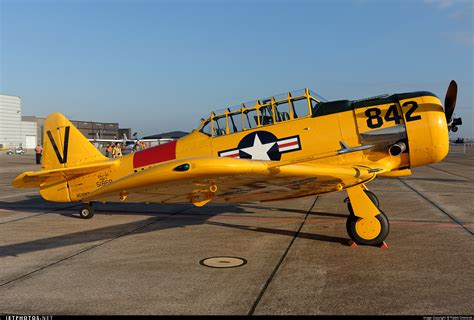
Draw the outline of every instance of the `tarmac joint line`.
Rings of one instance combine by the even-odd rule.
[[[0,225],[9,223],[22,220],[33,218],[39,216],[46,214],[52,213],[63,210],[66,210],[79,206],[79,204],[75,204],[73,205],[60,208],[57,208],[36,214],[24,217],[12,220],[4,221],[5,222],[0,222]]]
[[[288,253],[303,227],[309,214],[312,210],[320,196],[316,196],[315,200],[309,209],[306,213],[303,220],[300,225],[298,229],[294,235],[286,249],[283,253],[272,272],[266,281],[259,293],[256,299],[252,305],[247,315],[253,315],[258,305],[270,284],[278,271],[282,263],[286,257]]]
[[[432,169],[437,170],[441,172],[443,172],[457,177],[465,179],[463,180],[465,181],[473,181],[473,179],[454,173],[450,172],[449,171],[438,168],[432,165],[425,165],[428,167]],[[458,163],[457,165],[459,165]]]
[[[406,186],[412,190],[429,203],[447,216],[453,221],[460,226],[471,235],[474,235],[474,233],[470,230],[463,224],[459,221],[452,215],[424,195],[419,191],[402,179],[398,178],[399,182],[400,181]]]
[[[166,217],[157,218],[149,223],[146,224],[129,231],[120,234],[112,238],[100,243],[84,249],[77,252],[73,254],[63,258],[41,267],[36,269],[32,271],[0,284],[0,287],[2,287],[27,277],[34,274],[65,261],[84,253],[99,247],[108,243],[115,240],[133,233],[137,231],[145,228],[153,224],[167,219],[175,215],[176,215],[181,213],[191,208],[185,208],[174,213],[173,213]]]

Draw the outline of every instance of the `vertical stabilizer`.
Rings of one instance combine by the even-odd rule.
[[[42,168],[46,170],[78,166],[85,164],[106,160],[107,158],[99,152],[93,144],[87,140],[87,139],[65,116],[60,113],[51,113],[46,119],[44,125],[44,132]]]

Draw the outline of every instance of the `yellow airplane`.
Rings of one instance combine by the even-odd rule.
[[[46,200],[60,202],[82,201],[80,212],[81,218],[91,218],[94,213],[91,202],[131,202],[167,204],[174,203],[192,203],[197,206],[202,206],[211,201],[218,203],[235,203],[283,200],[346,190],[349,214],[346,225],[349,236],[356,244],[375,245],[382,244],[389,232],[389,221],[380,208],[378,198],[364,186],[377,177],[397,177],[411,175],[411,168],[441,161],[448,154],[448,127],[452,127],[457,91],[457,82],[451,81],[446,95],[444,111],[439,99],[431,92],[416,92],[379,96],[357,101],[342,100],[329,102],[307,89],[245,103],[209,115],[198,128],[179,140],[154,147],[116,159],[105,158],[60,112],[49,115],[44,124],[44,151],[41,171],[23,173],[12,181],[13,187],[24,188],[39,187],[40,194]]]

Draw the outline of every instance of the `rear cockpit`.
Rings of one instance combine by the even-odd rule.
[[[302,89],[262,99],[253,100],[236,106],[223,109],[211,113],[206,119],[202,119],[201,125],[198,130],[203,133],[210,136],[222,136],[259,127],[311,116],[316,111],[318,104],[327,100],[308,89]]]

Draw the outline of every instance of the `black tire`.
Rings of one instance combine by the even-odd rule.
[[[388,235],[389,233],[389,221],[386,215],[382,212],[375,217],[380,223],[381,227],[380,233],[373,239],[367,239],[363,238],[357,233],[356,226],[357,220],[362,219],[351,214],[348,218],[346,222],[346,226],[347,232],[351,240],[360,245],[369,245],[376,246],[381,245]]]
[[[380,206],[379,200],[377,196],[372,192],[368,190],[364,190],[364,191],[374,204],[378,207]],[[347,198],[347,204],[348,210],[350,214],[350,215],[354,215],[353,209],[349,198]]]
[[[85,205],[82,205],[79,211],[79,214],[81,218],[86,219],[91,219],[94,215],[94,211],[92,207],[88,204],[83,204]]]

